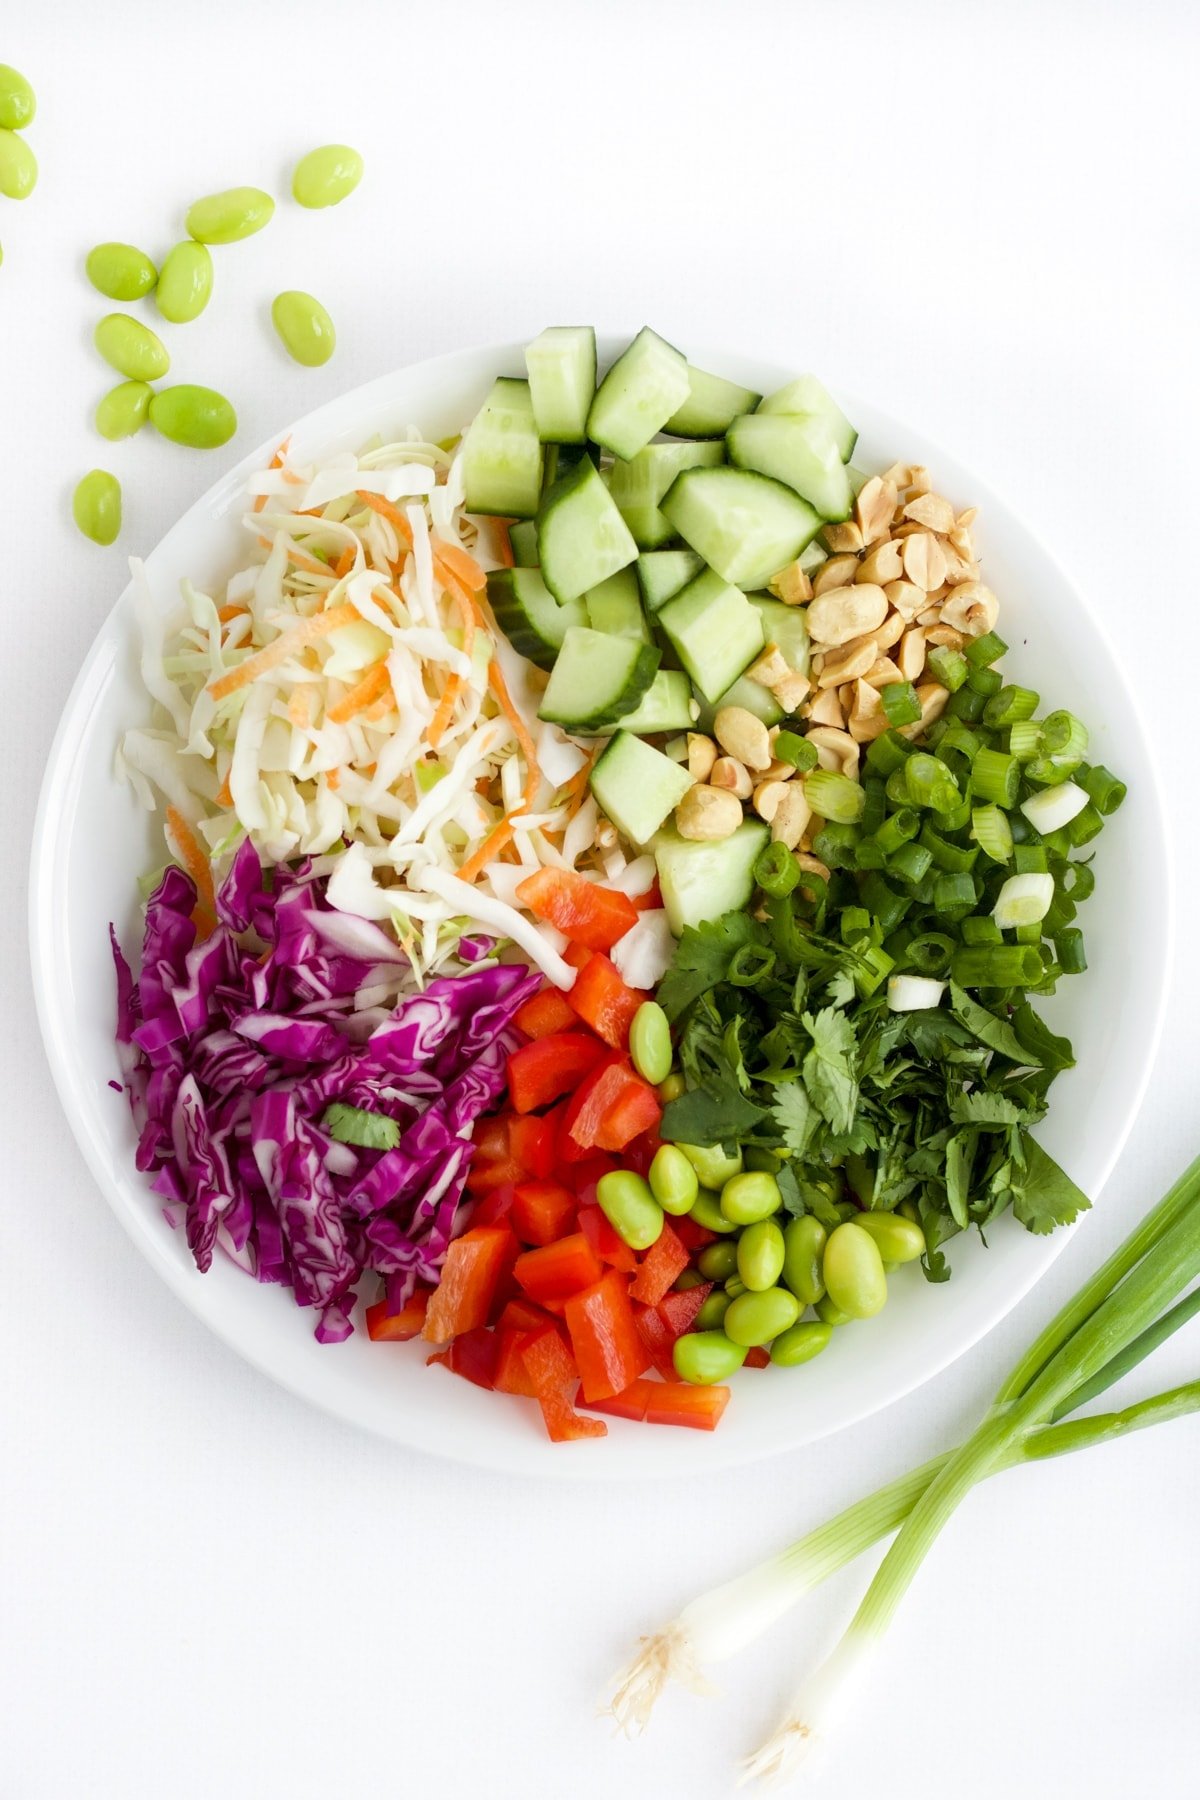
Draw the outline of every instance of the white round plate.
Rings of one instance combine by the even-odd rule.
[[[421,1345],[372,1345],[360,1331],[344,1345],[320,1347],[312,1336],[313,1315],[220,1258],[205,1277],[194,1271],[182,1233],[167,1228],[158,1201],[134,1167],[134,1132],[124,1096],[112,1090],[114,981],[106,933],[111,919],[129,950],[139,941],[136,877],[158,862],[157,829],[111,772],[120,731],[147,716],[128,589],[101,630],[68,700],[46,769],[33,847],[31,890],[32,961],[40,1018],[53,1073],[71,1126],[105,1196],[151,1265],[185,1303],[245,1358],[284,1386],[335,1414],[407,1446],[510,1472],[584,1479],[684,1475],[761,1458],[831,1433],[911,1391],[973,1345],[1017,1303],[1067,1244],[1066,1231],[1038,1239],[1005,1218],[982,1245],[973,1235],[952,1244],[953,1280],[932,1287],[913,1269],[895,1277],[887,1310],[868,1326],[839,1332],[823,1358],[799,1371],[743,1372],[718,1431],[710,1434],[610,1420],[606,1440],[550,1445],[532,1403],[482,1391],[425,1363]],[[1082,598],[1029,532],[961,463],[862,402],[846,397],[845,406],[862,430],[855,461],[869,472],[900,458],[925,462],[956,505],[978,504],[986,577],[999,596],[1012,676],[1044,691],[1050,704],[1074,708],[1093,730],[1092,754],[1126,778],[1132,797],[1099,841],[1099,885],[1084,918],[1091,970],[1064,984],[1046,1012],[1075,1042],[1079,1065],[1056,1084],[1041,1140],[1096,1201],[1143,1098],[1159,1033],[1168,970],[1171,909],[1166,836],[1154,765],[1117,663]],[[436,437],[461,429],[498,373],[524,373],[521,346],[505,345],[453,354],[388,375],[319,409],[291,428],[293,449],[300,457],[358,447],[379,432],[386,440],[411,423]],[[175,607],[180,577],[217,584],[244,559],[244,478],[269,458],[274,441],[244,458],[181,519],[146,560],[151,590],[162,609]],[[717,350],[696,350],[696,362],[766,392],[795,372]]]

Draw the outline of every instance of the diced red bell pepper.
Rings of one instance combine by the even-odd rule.
[[[388,1313],[386,1299],[365,1308],[365,1319],[369,1338],[374,1341],[408,1341],[420,1335],[424,1322],[429,1301],[429,1291],[422,1289],[416,1291],[398,1312]]]
[[[625,1054],[614,1050],[584,1078],[560,1119],[557,1147],[561,1161],[577,1161],[590,1150],[622,1150],[637,1134],[656,1127],[662,1117],[657,1092],[637,1075]]]
[[[597,1035],[614,1048],[623,1049],[627,1046],[630,1026],[634,1015],[647,996],[643,991],[633,989],[625,983],[613,962],[600,951],[593,951],[578,973],[574,985],[568,992],[569,1002],[576,1014],[588,1024]]]
[[[569,1031],[576,1025],[576,1016],[562,991],[552,986],[548,986],[523,1003],[514,1015],[513,1022],[527,1039],[536,1040],[551,1034]]]
[[[523,1046],[508,1058],[507,1069],[509,1095],[515,1110],[523,1114],[548,1104],[574,1089],[605,1055],[604,1046],[582,1030],[550,1034]]]
[[[637,1327],[657,1372],[667,1379],[673,1379],[675,1375],[673,1359],[674,1333],[662,1318],[657,1308],[644,1308],[635,1315]]]
[[[471,1216],[472,1226],[496,1225],[507,1219],[511,1209],[515,1192],[515,1185],[510,1182],[491,1187],[478,1198]]]
[[[525,1252],[517,1258],[515,1268],[516,1280],[532,1300],[541,1303],[561,1301],[595,1284],[605,1271],[583,1233],[575,1233],[552,1244]]]
[[[573,1164],[569,1171],[569,1178],[581,1205],[597,1206],[597,1185],[604,1175],[617,1170],[622,1166],[616,1157],[600,1153],[594,1153]]]
[[[622,1155],[622,1165],[645,1177],[648,1175],[650,1165],[662,1142],[655,1126],[636,1137],[625,1146]]]
[[[431,1295],[422,1334],[429,1341],[444,1342],[485,1324],[500,1281],[510,1262],[515,1239],[506,1225],[473,1227],[451,1242],[446,1253],[440,1282]]]
[[[607,1435],[607,1428],[602,1420],[588,1419],[576,1413],[570,1398],[579,1374],[573,1359],[556,1330],[548,1329],[531,1338],[524,1348],[522,1356],[551,1441],[560,1442]]]
[[[526,1115],[512,1118],[509,1130],[510,1153],[523,1167],[527,1174],[541,1180],[547,1179],[553,1172],[555,1163],[555,1126],[553,1121],[537,1115]]]
[[[530,1300],[521,1293],[507,1302],[500,1313],[497,1323],[499,1329],[513,1329],[523,1332],[537,1332],[555,1324],[552,1316],[543,1308]]]
[[[712,1289],[712,1283],[706,1283],[687,1290],[668,1292],[658,1304],[656,1310],[672,1334],[673,1338],[683,1335],[692,1329],[698,1312]]]
[[[498,1391],[528,1397],[535,1397],[534,1384],[524,1363],[523,1352],[535,1334],[529,1331],[499,1326],[495,1334],[498,1348],[493,1387]]]
[[[749,1349],[743,1366],[756,1369],[768,1367],[770,1363],[770,1355],[764,1347],[757,1346]]]
[[[476,1152],[468,1169],[465,1185],[468,1192],[476,1196],[486,1194],[499,1187],[516,1185],[528,1172],[516,1159],[507,1154],[499,1158],[488,1158]]]
[[[602,952],[610,948],[637,922],[637,911],[625,893],[600,886],[577,872],[544,867],[524,879],[516,889],[516,899],[538,918],[552,925],[571,941]]]
[[[677,1380],[651,1384],[654,1390],[650,1397],[645,1416],[647,1423],[680,1426],[711,1431],[715,1429],[730,1399],[731,1389],[723,1385],[699,1386]]]
[[[580,1206],[578,1217],[579,1228],[601,1261],[623,1273],[632,1273],[637,1267],[636,1253],[621,1238],[598,1205]]]
[[[673,1224],[678,1236],[689,1250],[694,1251],[718,1241],[719,1234],[693,1220],[689,1215],[674,1218]]]
[[[576,1203],[574,1194],[567,1188],[552,1180],[539,1180],[520,1184],[515,1190],[511,1221],[514,1230],[525,1245],[546,1246],[565,1236],[574,1218]]]
[[[623,1391],[649,1364],[650,1359],[637,1328],[625,1278],[613,1269],[591,1288],[566,1300],[566,1322],[585,1397],[602,1399]]]
[[[650,910],[660,910],[663,906],[663,900],[660,886],[657,877],[646,892],[632,897],[632,902],[635,908],[639,913]]]
[[[500,1341],[492,1331],[481,1327],[472,1329],[456,1337],[446,1350],[432,1354],[427,1359],[427,1364],[440,1364],[478,1386],[490,1390],[494,1387]]]
[[[584,945],[569,942],[561,953],[564,961],[571,967],[577,970],[582,969],[590,959],[593,953]]]
[[[476,1156],[490,1160],[501,1160],[509,1154],[509,1119],[507,1115],[492,1114],[477,1120],[472,1133],[472,1141],[475,1147]]]
[[[662,1385],[645,1377],[638,1377],[621,1393],[601,1399],[587,1400],[581,1388],[576,1395],[576,1405],[582,1404],[594,1411],[643,1422],[653,1397],[651,1390]]]
[[[688,1266],[690,1255],[674,1230],[669,1220],[664,1220],[662,1231],[656,1241],[643,1255],[640,1266],[629,1290],[631,1298],[651,1306],[656,1306],[670,1290],[678,1277]]]
[[[601,1149],[623,1149],[639,1136],[656,1130],[662,1116],[662,1109],[656,1090],[635,1073],[631,1073],[613,1104],[606,1111],[596,1135],[596,1143]]]

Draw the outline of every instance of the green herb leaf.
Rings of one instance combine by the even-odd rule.
[[[854,1028],[847,1016],[837,1008],[829,1007],[816,1014],[804,1013],[802,1022],[812,1037],[813,1045],[803,1061],[804,1082],[813,1103],[835,1132],[847,1135],[853,1127],[859,1092],[853,1065],[856,1043]]]
[[[1081,1212],[1090,1208],[1090,1200],[1028,1132],[1022,1132],[1025,1161],[1024,1177],[1014,1191],[1013,1210],[1019,1221],[1036,1234],[1047,1234],[1059,1225],[1072,1223]]]
[[[970,1182],[972,1140],[969,1133],[959,1133],[950,1138],[945,1151],[945,1175],[947,1202],[955,1224],[964,1231],[969,1224],[968,1201]]]
[[[1039,1066],[1039,1058],[1021,1044],[1011,1026],[1004,1020],[973,999],[955,983],[950,983],[950,993],[953,1012],[978,1040],[1016,1065]]]
[[[677,1020],[692,1002],[724,981],[733,955],[746,944],[767,944],[767,933],[748,913],[730,912],[716,920],[707,921],[698,928],[686,927],[675,952],[671,967],[659,985],[656,997],[671,1021]]]
[[[336,1141],[362,1148],[384,1151],[392,1150],[399,1144],[401,1132],[398,1122],[389,1116],[339,1102],[331,1102],[326,1108],[321,1120],[321,1128]]]
[[[734,1143],[753,1134],[767,1116],[766,1111],[746,1099],[733,1086],[715,1091],[707,1087],[696,1087],[669,1103],[664,1110],[660,1134],[668,1141],[708,1146]]]
[[[952,1095],[949,1105],[950,1118],[956,1123],[995,1126],[1027,1122],[1028,1111],[1007,1096],[987,1089],[979,1089]]]
[[[821,1121],[803,1085],[795,1081],[777,1087],[775,1100],[770,1109],[771,1115],[780,1130],[785,1144],[793,1154],[803,1158]]]

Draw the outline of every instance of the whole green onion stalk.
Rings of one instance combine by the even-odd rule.
[[[1100,1444],[1200,1408],[1200,1382],[1191,1383],[1118,1411],[1060,1422],[1120,1379],[1200,1309],[1200,1288],[1164,1311],[1200,1271],[1200,1165],[1200,1158],[1050,1324],[1010,1374],[977,1431],[956,1451],[935,1459],[852,1506],[778,1555],[691,1603],[672,1624],[647,1639],[619,1681],[610,1710],[627,1732],[643,1729],[663,1688],[672,1678],[700,1693],[713,1691],[706,1671],[747,1645],[831,1574],[893,1531],[897,1534],[840,1646],[792,1704],[779,1728],[747,1765],[745,1776],[787,1777],[827,1737],[866,1668],[912,1578],[953,1509],[976,1482],[1004,1468]]]

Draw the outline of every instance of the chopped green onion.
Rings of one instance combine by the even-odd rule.
[[[938,746],[939,750],[951,750],[959,752],[971,763],[983,747],[983,741],[979,736],[958,720],[950,720]]]
[[[841,773],[824,769],[816,769],[804,778],[804,793],[814,812],[824,819],[840,824],[852,824],[861,819],[866,803],[866,797],[860,784]]]
[[[1040,845],[1017,843],[1014,848],[1013,861],[1017,873],[1043,873],[1048,871],[1048,858],[1044,847]]]
[[[921,828],[919,815],[914,809],[905,806],[890,815],[875,833],[875,840],[886,855],[891,855],[904,844],[917,836]]]
[[[758,886],[771,896],[782,897],[791,893],[798,883],[800,874],[799,866],[793,854],[781,843],[776,842],[769,845],[760,855],[755,866],[754,875]]]
[[[854,869],[857,863],[857,847],[860,835],[856,826],[838,821],[826,821],[813,840],[813,853],[832,869]]]
[[[982,669],[998,661],[1008,651],[1008,645],[992,630],[978,637],[968,640],[964,647],[964,655],[973,668]]]
[[[958,913],[963,916],[974,909],[978,896],[975,878],[969,873],[946,873],[939,876],[935,882],[933,903],[936,911],[944,916]]]
[[[994,696],[1002,690],[1003,682],[999,672],[987,666],[974,666],[968,676],[968,689],[978,696],[983,696],[985,700]]]
[[[1099,810],[1090,802],[1068,822],[1066,829],[1071,843],[1074,847],[1081,847],[1100,833],[1104,826],[1104,821]]]
[[[875,992],[892,971],[895,965],[893,959],[881,946],[872,943],[858,950],[858,962],[853,974],[856,989],[861,996],[868,997]]]
[[[867,775],[862,784],[865,797],[865,804],[860,826],[864,834],[874,834],[884,823],[886,816],[886,791],[884,781],[879,777]]]
[[[915,723],[922,717],[922,706],[912,682],[903,681],[890,683],[880,689],[880,698],[884,712],[891,726],[899,727]]]
[[[1040,946],[1043,935],[1043,927],[1041,923],[1020,924],[1014,929],[1015,941],[1020,944]]]
[[[990,914],[968,916],[961,920],[960,931],[964,944],[971,946],[999,943],[1003,941],[1000,929]]]
[[[995,805],[974,808],[972,812],[971,835],[987,856],[997,863],[1007,863],[1013,855],[1013,842],[1007,814]]]
[[[890,729],[871,743],[866,756],[866,763],[873,773],[885,778],[902,768],[913,753],[911,746],[895,731]]]
[[[789,764],[799,772],[805,773],[815,768],[818,760],[816,746],[807,739],[789,731],[781,730],[777,735],[772,746],[772,753],[775,759]]]
[[[1010,726],[1015,723],[1030,719],[1036,713],[1040,697],[1034,690],[1014,685],[1006,685],[989,699],[984,711],[984,721],[990,727],[996,729]]]
[[[861,898],[870,911],[885,937],[893,931],[912,904],[909,898],[898,893],[887,884],[877,872],[871,871],[861,885]]]
[[[935,865],[947,873],[969,873],[974,867],[980,853],[977,847],[966,849],[952,844],[926,823],[920,832],[920,842],[931,851]]]
[[[952,974],[955,982],[962,987],[1031,987],[1043,978],[1042,956],[1031,946],[1002,944],[998,945],[965,948],[957,953],[952,964]]]
[[[1085,972],[1087,964],[1082,930],[1074,927],[1069,927],[1058,934],[1054,940],[1056,956],[1064,974],[1073,974]]]
[[[935,757],[926,752],[917,751],[905,764],[904,775],[908,797],[911,804],[941,813],[949,813],[961,802],[961,795],[958,785],[948,768]]]
[[[1083,902],[1091,896],[1095,887],[1095,874],[1089,863],[1070,860],[1056,870],[1056,881],[1061,894],[1075,902]]]
[[[944,933],[929,932],[912,938],[908,946],[905,959],[920,975],[939,976],[948,972],[955,950],[954,940]]]
[[[860,839],[855,849],[855,865],[861,871],[886,868],[887,856],[875,837],[865,837]]]
[[[888,865],[889,871],[897,875],[908,884],[915,885],[922,880],[932,864],[932,854],[927,847],[914,842],[905,843],[890,859]]]
[[[1072,782],[1068,780],[1057,785],[1048,787],[1021,802],[1020,811],[1044,838],[1065,827],[1089,804],[1086,793]]]
[[[840,919],[840,933],[843,943],[850,944],[858,938],[871,933],[873,923],[870,913],[863,907],[851,906],[843,909]]]
[[[1021,779],[1021,766],[1013,756],[988,748],[981,748],[973,761],[971,772],[972,791],[979,799],[1011,809],[1017,802]]]
[[[756,986],[770,974],[775,965],[776,957],[774,950],[768,946],[759,944],[742,944],[735,952],[728,966],[727,979],[734,986],[749,988]]]
[[[1102,765],[1097,765],[1088,769],[1082,780],[1081,784],[1099,813],[1105,817],[1109,816],[1119,808],[1127,795],[1127,786]]]
[[[1001,929],[1011,929],[1021,924],[1038,923],[1045,918],[1055,898],[1055,884],[1052,876],[1046,872],[1011,875],[1002,885],[993,908],[993,915]]]
[[[1010,729],[1009,748],[1011,753],[1019,762],[1026,762],[1034,758],[1041,752],[1043,740],[1042,727],[1039,722],[1031,719],[1015,721]]]
[[[938,645],[929,651],[927,657],[927,667],[937,681],[953,695],[962,688],[967,679],[970,667],[965,656],[960,651],[947,646]]]
[[[987,696],[963,685],[958,691],[952,693],[945,710],[950,716],[974,723],[981,720],[985,708]]]

